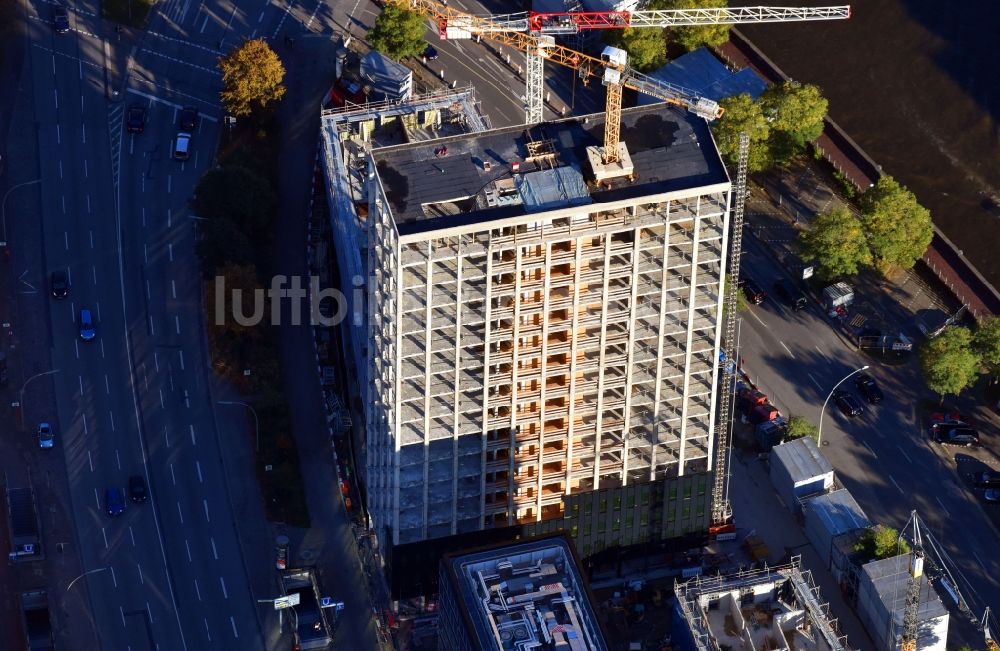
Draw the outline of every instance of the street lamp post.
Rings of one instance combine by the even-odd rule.
[[[0,241],[0,246],[7,246],[6,213],[6,202],[10,194],[16,189],[41,182],[41,178],[34,180],[18,184],[8,189],[0,203],[0,214],[2,214],[2,241]]]
[[[822,433],[823,417],[828,401],[836,391],[836,390],[841,384],[854,375],[868,369],[870,365],[866,365],[853,371],[841,379],[831,390],[823,404],[820,414],[818,426],[817,443],[818,447],[822,445]]]
[[[24,393],[29,383],[38,378],[59,372],[59,369],[54,369],[37,374],[27,379],[22,386],[19,393],[19,401],[17,405],[19,410],[20,416],[21,426],[23,429],[25,420],[24,416],[25,412],[24,403]]]
[[[218,401],[218,404],[225,405],[237,405],[245,407],[250,410],[253,415],[255,421],[256,441],[256,450],[259,454],[260,450],[259,421],[255,410],[251,405],[244,402],[236,401]]]

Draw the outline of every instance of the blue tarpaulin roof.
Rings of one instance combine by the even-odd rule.
[[[682,86],[697,93],[702,97],[716,101],[729,96],[747,93],[756,99],[767,88],[767,83],[749,68],[733,73],[708,50],[701,47],[676,59],[665,66],[649,74],[659,80]],[[661,101],[641,93],[637,102],[641,105],[651,104]]]

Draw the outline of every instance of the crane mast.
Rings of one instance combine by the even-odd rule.
[[[917,647],[918,621],[917,622],[920,598],[920,580],[923,575],[924,554],[923,545],[918,516],[915,510],[910,512],[913,525],[913,535],[911,556],[909,566],[909,575],[903,617],[903,626],[901,644],[901,651],[916,651]]]

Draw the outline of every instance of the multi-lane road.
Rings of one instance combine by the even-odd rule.
[[[823,415],[822,452],[831,461],[839,477],[872,521],[902,529],[914,508],[948,557],[962,592],[975,613],[981,615],[985,606],[1000,603],[1000,588],[994,578],[999,569],[994,551],[1000,540],[1000,536],[984,510],[981,491],[972,490],[963,473],[986,466],[973,460],[964,448],[946,448],[930,441],[920,398],[934,399],[922,392],[923,382],[915,359],[904,365],[885,366],[861,354],[837,334],[816,305],[796,313],[772,296],[759,306],[752,306],[742,317],[741,350],[749,375],[785,414],[801,415],[816,423],[824,400],[833,388],[848,373],[866,364],[886,395],[881,405],[865,405],[865,413],[853,419],[845,418],[831,401]],[[772,251],[755,238],[745,236],[741,269],[769,290],[774,280],[788,276],[774,261]],[[982,442],[989,447],[1000,443],[984,431]],[[840,386],[861,398],[850,379]]]

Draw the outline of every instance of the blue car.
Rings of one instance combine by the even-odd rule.
[[[80,326],[79,330],[80,338],[85,341],[91,341],[95,339],[96,333],[91,312],[89,309],[81,309],[80,314]]]
[[[435,60],[439,57],[438,52],[432,45],[428,44],[426,48],[423,53],[423,56],[428,60]]]
[[[125,497],[123,489],[119,487],[111,487],[106,490],[106,506],[108,515],[113,517],[121,515],[125,509]]]

